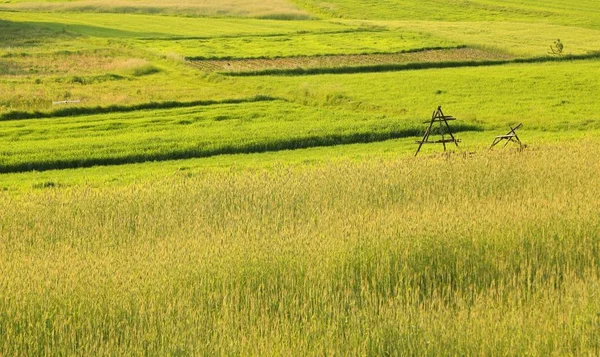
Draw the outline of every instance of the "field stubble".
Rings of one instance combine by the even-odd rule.
[[[509,59],[513,57],[501,53],[469,48],[453,48],[449,49],[435,49],[413,50],[400,53],[365,54],[290,57],[267,59],[243,59],[221,60],[210,60],[190,61],[194,66],[204,71],[233,72],[256,71],[268,69],[324,68],[386,64],[411,63],[424,63],[450,61],[470,61],[500,59]]]

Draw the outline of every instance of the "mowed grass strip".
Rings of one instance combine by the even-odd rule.
[[[584,145],[566,145],[520,153],[495,152],[463,158],[393,159],[265,169],[203,171],[190,177],[185,171],[165,180],[110,188],[47,189],[18,196],[0,195],[0,312],[0,353],[7,356],[56,354],[105,356],[124,355],[323,355],[332,350],[343,355],[530,355],[595,355],[600,341],[600,328],[598,324],[600,247],[600,186],[598,182],[600,146],[595,142]]]
[[[338,68],[350,68],[358,66],[381,65],[407,63],[432,63],[452,61],[458,62],[467,61],[494,60],[507,60],[513,58],[509,55],[498,52],[492,52],[479,49],[467,48],[459,46],[458,48],[426,48],[409,50],[398,53],[390,53],[368,54],[289,57],[272,59],[243,59],[221,60],[195,60],[189,61],[196,67],[205,71],[214,71],[226,73],[231,72],[238,74],[245,72],[251,73],[266,70],[265,74],[270,74],[269,70],[281,70],[290,69],[294,70],[305,69],[315,69]]]
[[[272,151],[360,142],[382,141],[392,138],[420,135],[422,128],[414,122],[400,121],[393,117],[355,114],[349,112],[318,109],[280,101],[275,101],[188,108],[182,109],[148,111],[44,120],[29,120],[7,121],[0,124],[0,144],[3,148],[0,158],[0,172],[13,172],[33,170],[44,170],[122,164],[147,161],[179,159],[227,154]],[[455,126],[456,130],[477,130],[475,125],[464,124]]]
[[[454,41],[438,38],[425,33],[414,32],[409,30],[397,31],[389,31],[383,28],[359,27],[332,33],[316,33],[290,34],[274,36],[256,36],[229,38],[165,40],[142,40],[135,42],[146,48],[158,49],[163,53],[176,53],[191,60],[214,59],[271,58],[297,56],[307,56],[341,54],[390,53],[430,47],[453,47],[461,44]]]
[[[67,13],[36,13],[0,12],[0,21],[9,21],[26,26],[35,26],[56,31],[93,37],[120,39],[124,40],[146,38],[173,38],[191,36],[216,37],[281,34],[305,32],[333,31],[353,28],[346,25],[314,20],[310,21],[284,21],[264,19],[214,18],[202,18],[167,16],[159,16],[132,14],[79,13],[75,15]]]

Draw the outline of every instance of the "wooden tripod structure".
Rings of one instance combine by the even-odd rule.
[[[414,142],[420,145],[419,146],[415,154],[415,158],[417,156],[423,144],[443,144],[444,152],[446,151],[446,143],[454,143],[458,148],[458,143],[460,140],[455,138],[451,131],[449,126],[448,121],[456,120],[456,118],[449,116],[445,116],[442,111],[441,106],[439,106],[435,112],[434,110],[431,120],[424,123],[429,125],[421,141]],[[429,138],[433,127],[435,123],[439,123],[440,132],[441,140],[430,141]],[[451,137],[446,140],[444,131]]]
[[[506,140],[506,142],[503,147],[506,147],[511,141],[519,144],[520,148],[518,149],[522,150],[523,149],[523,145],[516,133],[516,129],[517,131],[522,125],[522,123],[519,123],[518,125],[513,128],[513,127],[509,125],[510,130],[511,129],[508,133],[504,135],[496,136],[492,144],[489,149],[492,149],[495,145],[499,144],[502,140]]]

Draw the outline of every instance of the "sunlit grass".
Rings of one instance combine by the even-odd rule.
[[[466,2],[431,0],[331,0],[326,1],[318,0],[293,0],[297,3],[317,13],[336,18],[371,19],[411,21],[417,20],[428,21],[457,21],[461,22],[470,21],[522,22],[555,24],[600,29],[600,11],[595,0],[580,0],[573,2],[562,0],[545,1],[541,0],[473,0]]]
[[[182,172],[168,179],[113,188],[49,188],[19,196],[0,196],[5,208],[0,216],[0,309],[0,351],[5,355],[24,354],[164,355],[169,354],[262,354],[313,355],[332,351],[349,354],[527,354],[531,355],[594,354],[599,344],[598,302],[598,206],[598,145],[590,143],[514,153],[505,151],[465,157],[415,159],[391,159],[269,169]]]
[[[182,0],[111,0],[107,1],[91,0],[67,1],[33,1],[9,0],[0,6],[6,9],[23,11],[66,12],[98,12],[121,13],[162,14],[178,14],[200,16],[224,16],[259,17],[289,19],[306,19],[311,17],[308,13],[300,9],[291,2],[284,0],[263,0],[259,2],[247,0],[210,0],[206,1]]]
[[[282,57],[370,53],[387,53],[430,47],[462,46],[451,54],[456,62],[485,54],[505,58],[546,56],[552,40],[562,39],[566,54],[582,55],[600,49],[596,0],[481,0],[463,1],[369,0],[287,1],[212,0],[205,2],[183,0],[37,1],[5,0],[0,17],[0,157],[0,188],[0,356],[45,356],[350,355],[511,356],[598,355],[600,350],[600,223],[599,146],[599,60],[512,64],[483,67],[416,70],[423,61],[436,60],[437,51],[397,56],[417,63],[401,72],[233,78],[190,66],[183,57],[222,58],[267,58],[269,64],[299,66],[299,59]],[[462,143],[446,156],[433,144],[414,159],[415,142],[436,106],[459,119],[451,123]],[[492,139],[520,121],[525,151],[514,146],[487,151]],[[347,56],[348,69],[359,56]]]
[[[256,35],[287,34],[301,32],[342,30],[348,28],[348,26],[322,21],[282,21],[266,19],[208,18],[202,18],[132,14],[79,13],[75,16],[68,13],[41,13],[1,12],[0,20],[12,21],[26,25],[34,25],[56,31],[64,31],[75,34],[94,37],[124,39],[132,40],[138,38],[206,37]]]
[[[11,120],[0,123],[0,140],[7,147],[0,157],[0,172],[6,172],[68,168],[190,158],[227,154],[274,151],[320,146],[327,146],[363,142],[381,141],[392,138],[416,136],[423,130],[417,121],[400,121],[393,117],[355,114],[350,112],[337,112],[278,101],[225,104],[178,109],[133,111],[134,112],[60,118]],[[455,125],[455,130],[477,130],[477,126],[465,122]]]
[[[549,55],[550,47],[557,38],[565,45],[564,54],[583,54],[600,50],[600,30],[582,28],[572,25],[556,25],[533,23],[499,22],[446,22],[423,21],[417,22],[412,21],[400,22],[392,21],[388,22],[375,22],[371,24],[385,25],[403,30],[420,31],[431,34],[437,38],[451,39],[460,43],[487,48],[496,48],[522,57]]]
[[[431,47],[455,47],[461,44],[451,40],[443,40],[425,33],[417,33],[409,30],[403,31],[389,31],[382,29],[365,29],[349,29],[343,32],[333,33],[311,33],[264,37],[251,36],[247,37],[181,40],[170,41],[150,40],[142,40],[136,43],[139,46],[145,46],[159,51],[163,53],[176,53],[186,57],[210,59],[217,58],[265,58],[299,56],[316,56],[340,54],[381,53],[391,53]]]

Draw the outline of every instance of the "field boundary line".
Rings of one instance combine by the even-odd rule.
[[[57,159],[47,158],[43,161],[20,162],[9,164],[0,164],[0,174],[18,173],[23,172],[86,168],[96,166],[113,166],[158,161],[165,161],[200,158],[205,158],[223,155],[247,154],[273,152],[321,147],[327,147],[352,144],[381,142],[389,140],[422,136],[422,128],[415,126],[402,129],[378,132],[369,132],[365,131],[345,134],[306,135],[287,139],[272,139],[239,146],[228,144],[218,147],[197,147],[176,149],[172,151],[123,155],[119,157],[112,156],[98,157],[77,157],[65,159]],[[474,131],[484,131],[482,127],[470,124],[463,124],[453,128],[455,132]]]
[[[160,41],[189,40],[201,40],[224,39],[252,38],[263,37],[271,38],[274,37],[297,36],[306,35],[330,35],[335,34],[358,33],[367,33],[371,32],[375,33],[388,32],[392,32],[391,30],[383,28],[359,28],[355,27],[346,29],[317,31],[303,30],[294,32],[284,33],[251,34],[238,34],[226,35],[204,36],[183,36],[161,37],[143,37],[137,38],[134,40],[151,41]]]
[[[243,57],[227,56],[215,57],[193,56],[184,57],[185,60],[192,62],[211,61],[248,60],[268,60],[304,58],[321,58],[326,57],[349,56],[372,55],[391,55],[404,54],[417,53],[431,51],[447,50],[466,49],[470,47],[466,45],[459,45],[455,46],[446,46],[448,47],[441,46],[425,47],[391,52],[381,51],[366,51],[358,53],[334,54],[297,55],[287,56],[265,56]]]
[[[400,64],[388,64],[356,66],[334,67],[301,68],[279,69],[270,69],[251,71],[222,71],[216,72],[222,75],[235,77],[258,76],[298,76],[328,74],[346,74],[387,72],[417,70],[468,67],[496,66],[510,64],[526,64],[586,60],[600,58],[600,51],[587,54],[581,55],[571,55],[559,57],[541,56],[543,57],[522,58],[503,60],[484,60],[462,61],[422,62],[416,62]]]

